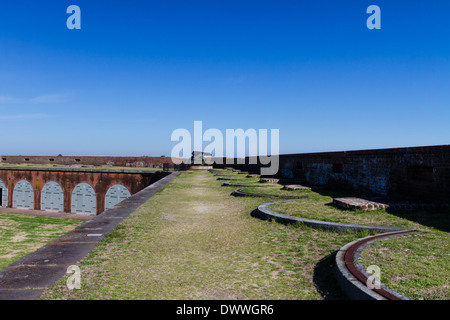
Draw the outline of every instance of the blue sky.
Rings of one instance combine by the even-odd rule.
[[[45,155],[169,155],[176,142],[169,140],[174,129],[183,128],[193,131],[194,120],[203,120],[203,129],[280,129],[280,154],[447,144],[450,140],[450,3],[446,1],[357,0],[353,1],[118,1],[79,0],[63,1],[19,1],[0,2],[0,126],[3,133],[0,154]],[[73,3],[81,8],[81,30],[68,30],[66,8]],[[373,3],[381,8],[381,30],[368,30],[366,8]]]

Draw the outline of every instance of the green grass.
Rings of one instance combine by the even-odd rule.
[[[331,297],[345,299],[336,282],[332,263],[336,251],[345,244],[356,239],[360,234],[345,234],[316,230],[301,226],[287,226],[254,218],[250,214],[265,199],[253,198],[241,198],[230,196],[229,188],[221,186],[222,182],[208,172],[183,172],[126,220],[80,263],[82,289],[70,291],[65,287],[65,277],[46,292],[42,299],[243,299],[309,299],[318,300]]]
[[[273,183],[265,183],[261,182],[259,177],[248,177],[247,178],[245,174],[239,174],[241,175],[235,174],[237,175],[232,175],[222,176],[227,178],[231,178],[231,180],[218,180],[224,182],[226,182],[224,181],[234,184],[258,185],[265,186],[266,189],[268,185],[269,186],[273,186],[276,187],[280,185]],[[240,180],[234,180],[234,178],[235,178]],[[235,186],[230,186],[233,187],[237,187]]]
[[[306,189],[290,190],[282,190],[283,186],[282,186],[278,184],[273,184],[273,188],[265,187],[267,188],[259,188],[255,187],[245,188],[241,188],[242,191],[250,193],[267,195],[288,196],[293,197],[291,196],[302,198],[306,197],[310,197],[313,193],[311,191]]]
[[[245,176],[241,178],[239,177],[236,179],[246,179],[244,180],[223,180],[224,183],[226,181],[233,184],[245,184],[256,185],[260,184],[259,179],[257,178],[245,178]]]
[[[450,256],[448,227],[450,218],[450,210],[428,209],[400,210],[380,209],[369,211],[359,210],[355,211],[340,209],[330,204],[333,197],[308,190],[285,191],[278,188],[263,189],[255,188],[246,188],[246,192],[283,195],[297,194],[307,198],[297,202],[288,202],[271,205],[272,209],[281,213],[311,219],[334,222],[392,226],[399,226],[411,230],[421,230],[419,234],[407,237],[389,239],[376,242],[368,247],[363,252],[363,266],[378,265],[382,271],[382,277],[381,281],[391,288],[413,299],[441,299],[448,300],[450,296]]]
[[[268,202],[268,198],[230,196],[230,192],[237,187],[222,187],[223,182],[209,172],[182,172],[103,240],[80,264],[82,289],[71,291],[66,288],[66,276],[43,294],[42,299],[200,299],[291,299],[316,300],[332,298],[345,299],[337,283],[334,271],[335,254],[343,245],[367,235],[367,233],[340,233],[309,228],[301,224],[290,226],[256,219],[250,215],[260,204]],[[385,211],[357,212],[340,210],[328,205],[331,200],[330,196],[307,190],[287,191],[291,194],[297,192],[307,196],[306,200],[291,203],[293,207],[276,205],[272,208],[287,213],[298,212],[302,214],[355,223],[361,222],[404,226],[410,229],[417,229],[437,237],[433,242],[435,246],[410,238],[398,248],[417,245],[424,254],[429,247],[434,255],[438,252],[438,243],[444,241],[448,244],[447,232],[441,233],[418,222],[420,213],[397,215]],[[428,295],[429,284],[438,286],[432,297],[449,297],[438,293],[446,287],[448,264],[439,262],[436,268],[445,270],[428,272],[418,264],[408,272],[427,273],[429,278],[417,281],[421,287],[414,297],[420,298]],[[387,259],[381,270],[388,275],[388,267],[394,275],[403,268],[402,262],[390,265]],[[254,191],[274,192],[279,186],[272,188],[254,188]],[[415,258],[417,262],[428,259],[419,256]],[[415,221],[405,218],[413,216]]]
[[[320,194],[313,191],[303,190],[296,193],[304,195],[306,199],[300,201],[284,202],[271,205],[271,209],[277,212],[293,216],[316,220],[343,223],[348,223],[387,226],[403,227],[407,229],[416,230],[425,230],[422,225],[402,217],[394,215],[384,209],[368,210],[354,210],[356,211],[342,209],[332,205],[332,197]],[[297,192],[295,191],[287,191],[290,192]]]
[[[389,287],[413,299],[434,300],[450,300],[450,238],[447,232],[436,230],[426,232],[412,235],[405,237],[380,240],[372,244],[363,251],[361,256],[362,260],[361,262],[364,266],[375,265],[379,266],[381,271],[381,282],[385,284]]]
[[[64,234],[84,222],[80,220],[29,215],[13,213],[6,213],[0,212],[0,270],[18,260],[54,239]]]

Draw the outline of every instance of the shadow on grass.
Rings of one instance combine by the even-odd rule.
[[[337,280],[335,270],[335,259],[337,252],[337,250],[331,254],[321,259],[316,265],[314,269],[313,280],[315,286],[318,292],[320,293],[324,300],[349,300],[342,291]]]
[[[316,264],[314,268],[313,281],[316,288],[319,293],[320,293],[324,300],[349,300],[342,291],[337,280],[335,270],[335,258],[338,251],[336,251],[331,254],[323,258]],[[254,210],[250,213],[252,217],[264,220],[264,218],[260,217],[258,210]]]
[[[422,209],[418,208],[419,209],[388,209],[386,210],[389,214],[415,222],[425,226],[429,227],[446,232],[450,232],[450,209],[434,209],[426,208]]]
[[[262,220],[271,221],[271,220],[264,217],[260,215],[260,213],[258,209],[253,210],[250,214],[252,217]]]

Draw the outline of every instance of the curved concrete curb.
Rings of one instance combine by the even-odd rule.
[[[306,197],[296,196],[289,196],[273,195],[263,194],[251,193],[243,191],[241,190],[243,189],[238,189],[232,192],[232,194],[235,196],[242,196],[261,197],[279,198],[282,199],[302,199]]]
[[[257,212],[257,217],[267,220],[271,220],[273,219],[278,222],[290,224],[299,222],[313,228],[336,231],[340,232],[351,231],[359,231],[366,230],[372,232],[384,232],[405,231],[406,229],[398,227],[380,226],[352,224],[339,223],[308,219],[297,217],[290,216],[273,211],[270,207],[273,204],[283,202],[305,200],[303,199],[294,199],[290,200],[285,200],[272,202],[263,204],[258,207]]]
[[[343,246],[338,252],[335,259],[336,265],[336,276],[341,288],[348,297],[355,300],[411,300],[411,299],[389,288],[387,288],[382,282],[379,289],[370,289],[366,284],[369,277],[362,264],[354,263],[359,260],[362,250],[375,241],[391,237],[402,236],[414,233],[414,231],[405,230],[407,231],[395,232],[390,232],[358,239]]]
[[[227,181],[223,183],[223,186],[230,186],[247,187],[273,187],[273,185],[265,184],[256,185],[244,184],[237,184],[231,183]]]
[[[349,298],[357,300],[411,300],[411,299],[387,287],[381,283],[380,288],[370,289],[366,284],[369,277],[363,265],[354,261],[359,261],[361,253],[367,246],[380,239],[411,234],[416,232],[399,227],[378,226],[338,223],[307,219],[294,217],[276,212],[269,208],[273,204],[282,202],[304,200],[302,199],[296,199],[294,200],[288,200],[271,202],[260,205],[257,210],[257,217],[268,220],[274,220],[278,222],[290,224],[300,222],[310,227],[341,232],[350,231],[360,231],[365,230],[373,232],[384,232],[384,233],[361,238],[347,244],[340,249],[336,255],[336,271],[337,279],[343,291]]]

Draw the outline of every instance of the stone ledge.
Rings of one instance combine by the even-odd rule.
[[[232,194],[235,196],[243,196],[262,197],[278,198],[283,199],[299,199],[304,198],[301,196],[291,196],[275,195],[263,194],[251,193],[243,191],[241,190],[243,189],[238,189],[232,192]]]
[[[227,181],[223,183],[223,186],[230,186],[247,187],[271,187],[274,185],[262,184],[255,185],[247,184],[237,184],[231,183]]]
[[[1,166],[0,170],[15,171],[33,171],[56,172],[76,172],[99,173],[115,173],[138,174],[147,174],[160,173],[164,172],[160,170],[150,170],[128,169],[119,169],[97,168],[96,167],[90,168],[83,168],[73,167],[69,168],[61,167],[12,167]]]
[[[351,210],[373,210],[378,209],[380,208],[385,209],[389,208],[389,205],[385,204],[360,198],[352,197],[346,197],[344,198],[334,198],[333,200],[333,204],[338,207]]]
[[[312,188],[308,187],[301,185],[286,185],[282,188],[285,190],[312,190],[310,189]]]
[[[278,183],[279,181],[279,179],[275,178],[262,178],[261,177],[260,182],[265,183]]]
[[[450,205],[443,204],[421,203],[413,203],[405,201],[401,201],[385,203],[368,200],[360,198],[352,197],[345,197],[341,198],[333,198],[333,204],[338,207],[345,209],[352,210],[373,210],[381,208],[384,209],[408,210],[421,209],[449,209]]]

